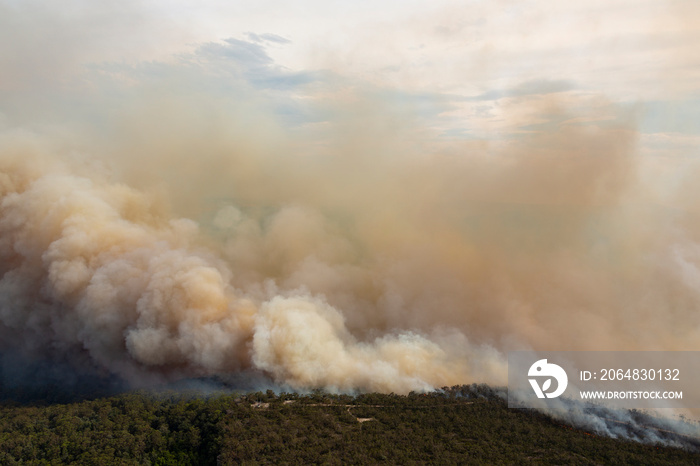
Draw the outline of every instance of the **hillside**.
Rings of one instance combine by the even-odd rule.
[[[613,439],[570,427],[534,411],[508,409],[505,403],[486,386],[468,386],[427,394],[396,395],[367,394],[354,397],[316,392],[309,395],[263,393],[214,395],[206,397],[173,393],[151,394],[140,392],[68,404],[26,406],[5,402],[0,408],[0,464],[78,464],[93,465],[116,464],[247,464],[270,463],[297,464],[362,464],[382,462],[398,464],[488,464],[501,463],[612,464],[657,464],[700,463],[696,442],[690,438],[675,438],[685,447],[675,448]]]

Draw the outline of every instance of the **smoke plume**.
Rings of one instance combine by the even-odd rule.
[[[232,148],[226,135],[206,135],[198,142],[196,121],[187,128],[185,115],[170,111],[149,124],[144,116],[121,130],[141,132],[110,137],[110,146],[101,150],[113,160],[62,155],[56,140],[21,131],[6,131],[1,141],[0,170],[0,331],[3,348],[45,358],[58,353],[79,365],[86,364],[136,384],[257,369],[291,387],[405,392],[470,382],[505,383],[504,351],[526,348],[572,350],[693,349],[698,337],[699,229],[691,206],[667,207],[649,203],[637,169],[633,123],[620,117],[618,124],[593,128],[565,124],[508,146],[477,153],[423,155],[410,152],[399,128],[363,127],[365,107],[346,109],[352,117],[336,124],[323,154],[299,154],[300,141],[288,141],[290,148]],[[197,221],[175,216],[176,210],[204,212]],[[185,165],[181,150],[194,155]]]
[[[1,252],[2,256],[2,338],[4,349],[19,349],[43,358],[57,352],[117,375],[137,385],[156,380],[229,373],[254,367],[295,388],[326,387],[343,390],[407,391],[497,375],[500,363],[491,350],[473,348],[461,331],[441,329],[439,323],[423,329],[413,326],[399,327],[400,314],[389,324],[370,321],[387,295],[371,265],[358,265],[350,240],[324,223],[324,217],[309,207],[284,207],[272,213],[264,228],[231,205],[220,209],[212,224],[223,230],[224,244],[213,244],[193,221],[172,218],[155,197],[95,175],[76,174],[70,166],[25,141],[4,140],[2,150]],[[339,309],[346,301],[351,313],[349,319]],[[238,263],[247,261],[246,268],[237,276]]]

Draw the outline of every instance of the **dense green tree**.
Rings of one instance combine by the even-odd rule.
[[[335,395],[318,390],[306,396],[268,391],[244,395],[228,394],[205,397],[192,393],[169,393],[153,394],[138,392],[78,403],[40,406],[0,405],[0,464],[179,465],[286,463],[361,464],[383,462],[395,464],[518,463],[595,464],[599,463],[658,464],[700,463],[698,439],[676,435],[658,428],[654,432],[659,438],[683,447],[678,448],[612,439],[566,425],[538,412],[509,409],[494,388],[480,385],[449,387],[427,394],[412,393],[405,397],[392,394]],[[654,429],[655,419],[643,413],[633,411],[628,414],[646,429]],[[642,434],[631,423],[627,428],[630,437]]]

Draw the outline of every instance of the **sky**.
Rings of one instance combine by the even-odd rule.
[[[170,64],[190,60],[221,60],[217,65],[244,68],[244,76],[257,88],[288,91],[296,75],[295,97],[314,98],[314,89],[308,81],[323,82],[322,74],[395,94],[395,99],[438,97],[446,108],[436,109],[439,129],[470,130],[478,136],[515,131],[525,125],[528,115],[510,116],[540,97],[560,92],[574,103],[602,95],[613,103],[636,108],[645,134],[652,138],[693,136],[697,131],[688,121],[697,114],[698,59],[693,46],[697,39],[698,7],[692,1],[631,1],[619,0],[572,5],[544,1],[394,2],[257,2],[254,6],[236,2],[122,2],[118,6],[99,2],[70,1],[61,5],[38,1],[3,1],[2,85],[5,90],[88,85],[96,68],[132,68]],[[141,69],[141,80],[158,71]]]
[[[559,124],[552,115],[542,115],[552,98],[575,114],[579,124],[615,121],[622,116],[633,119],[642,155],[672,158],[671,165],[688,163],[678,159],[697,155],[700,134],[694,122],[698,115],[700,59],[693,49],[698,39],[698,6],[693,1],[595,1],[575,5],[544,1],[394,2],[258,2],[254,5],[237,2],[122,2],[118,5],[99,2],[69,1],[59,6],[48,1],[2,1],[1,85],[5,120],[11,125],[15,117],[21,118],[18,100],[64,113],[75,111],[69,102],[102,88],[101,99],[109,92],[116,93],[186,71],[214,96],[219,91],[225,99],[234,93],[225,81],[240,81],[251,89],[243,92],[272,99],[272,117],[282,120],[284,125],[312,128],[325,120],[323,101],[343,101],[353,89],[364,89],[396,111],[421,119],[421,127],[446,151],[477,141],[501,142],[538,130],[538,125]],[[651,172],[672,170],[649,161]]]
[[[173,378],[254,369],[294,388],[324,387],[405,392],[460,382],[503,382],[505,352],[516,349],[696,349],[700,329],[700,231],[697,177],[700,172],[700,6],[696,1],[594,0],[579,3],[547,1],[372,1],[340,2],[94,1],[0,0],[0,256],[4,260],[0,285],[0,333],[7,341],[1,349],[46,357],[58,348],[72,362],[105,369],[137,385],[161,376]]]

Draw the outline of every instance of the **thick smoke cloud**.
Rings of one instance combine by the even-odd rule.
[[[44,357],[54,351],[72,354],[138,385],[165,378],[227,373],[254,367],[270,373],[278,381],[296,388],[327,387],[343,390],[361,389],[405,392],[469,379],[474,366],[468,359],[483,359],[479,349],[469,353],[467,341],[461,334],[445,332],[443,344],[408,328],[385,331],[361,341],[348,330],[343,314],[328,303],[320,292],[297,291],[302,285],[277,290],[269,277],[266,291],[257,290],[251,282],[237,288],[234,265],[213,245],[206,247],[194,221],[170,218],[151,197],[126,186],[73,174],[68,165],[13,141],[4,141],[2,162],[3,184],[0,227],[2,234],[2,322],[3,346],[16,351],[17,347]],[[257,254],[271,257],[284,280],[299,280],[298,274],[308,274],[310,282],[323,280],[324,270],[337,267],[313,260],[315,248],[331,250],[344,239],[323,231],[322,217],[293,206],[274,214]],[[242,214],[230,207],[221,210],[213,223],[226,226]],[[485,365],[484,377],[499,370]],[[358,268],[356,275],[370,273]]]
[[[335,123],[324,150],[306,156],[314,163],[305,163],[295,149],[278,153],[245,140],[241,150],[227,134],[205,138],[198,146],[202,168],[178,164],[197,136],[184,113],[166,112],[154,124],[139,118],[118,137],[112,136],[107,147],[90,146],[95,158],[61,155],[62,146],[50,137],[10,130],[2,137],[0,227],[2,266],[0,318],[3,347],[46,358],[55,351],[140,385],[157,381],[258,369],[288,387],[405,392],[468,382],[505,383],[504,352],[513,349],[692,349],[697,339],[697,234],[689,211],[639,204],[645,189],[636,176],[635,133],[625,114],[606,127],[562,124],[486,154],[438,154],[428,157],[409,151],[404,128],[385,114],[386,129],[364,124],[367,102],[347,107],[348,120]],[[177,217],[173,212],[203,209],[198,222]],[[118,181],[136,175],[137,189]],[[179,130],[166,136],[161,129],[169,126]]]

